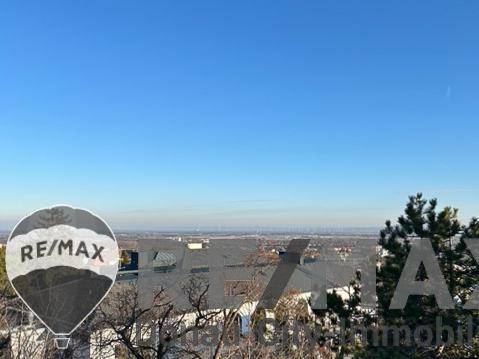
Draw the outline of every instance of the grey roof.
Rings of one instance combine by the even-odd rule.
[[[162,252],[156,252],[152,264],[155,266],[168,266],[175,265],[177,261],[177,259],[174,253],[170,252],[160,251]]]

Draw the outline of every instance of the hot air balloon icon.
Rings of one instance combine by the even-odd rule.
[[[39,210],[22,219],[13,230],[7,242],[6,255],[6,266],[8,278],[16,292],[26,305],[55,336],[56,346],[61,349],[67,348],[70,334],[88,317],[107,294],[113,285],[118,271],[119,252],[117,243],[112,231],[102,219],[88,211],[64,205]]]

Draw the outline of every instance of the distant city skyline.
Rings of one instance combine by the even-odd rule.
[[[0,14],[0,172],[0,229],[8,230],[22,217],[39,208],[61,203],[91,210],[104,218],[114,229],[157,230],[176,228],[198,228],[381,227],[386,219],[395,220],[402,212],[408,196],[420,192],[439,199],[439,206],[451,205],[460,209],[461,221],[479,215],[479,168],[477,164],[479,123],[479,41],[479,2],[453,3],[449,1],[401,2],[275,1],[226,3],[221,1],[143,2],[62,3],[47,0],[40,2],[11,2],[2,4]]]

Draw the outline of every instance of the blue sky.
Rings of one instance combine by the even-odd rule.
[[[147,229],[261,226],[376,226],[400,214],[409,194],[420,191],[439,198],[441,204],[459,206],[463,219],[479,214],[478,120],[479,110],[479,3],[472,1],[192,1],[56,1],[29,1],[0,3],[0,228],[9,228],[18,218],[38,208],[64,202],[97,212],[116,228]]]

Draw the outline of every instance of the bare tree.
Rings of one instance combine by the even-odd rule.
[[[9,295],[3,295],[0,299],[0,335],[1,341],[0,354],[0,358],[20,359],[29,358],[51,358],[53,354],[53,337],[45,327],[39,323],[27,307],[26,308],[19,298]]]
[[[198,336],[198,331],[204,330],[211,321],[222,312],[219,310],[207,310],[206,299],[208,286],[200,281],[191,281],[185,289],[192,310],[178,310],[174,302],[162,287],[155,293],[152,305],[147,308],[141,308],[140,303],[139,293],[134,283],[118,284],[100,306],[97,311],[92,329],[94,337],[91,351],[101,353],[106,349],[121,346],[126,352],[128,357],[139,358],[162,358],[169,354],[179,354],[192,357],[201,357],[201,353],[205,348],[194,348],[188,345],[187,337],[191,332]]]
[[[209,286],[208,279],[201,275],[193,275],[181,285],[190,307],[180,309],[164,288],[158,288],[150,306],[142,308],[142,303],[136,283],[117,283],[110,293],[97,310],[91,327],[92,335],[91,345],[92,356],[121,355],[134,358],[163,358],[169,356],[191,358],[202,358],[206,357],[219,358],[225,353],[238,346],[239,336],[238,332],[240,311],[246,304],[251,305],[261,292],[255,271],[249,280],[231,281],[224,294],[236,299],[228,308],[210,308],[207,299]],[[247,266],[254,262],[248,261]]]

